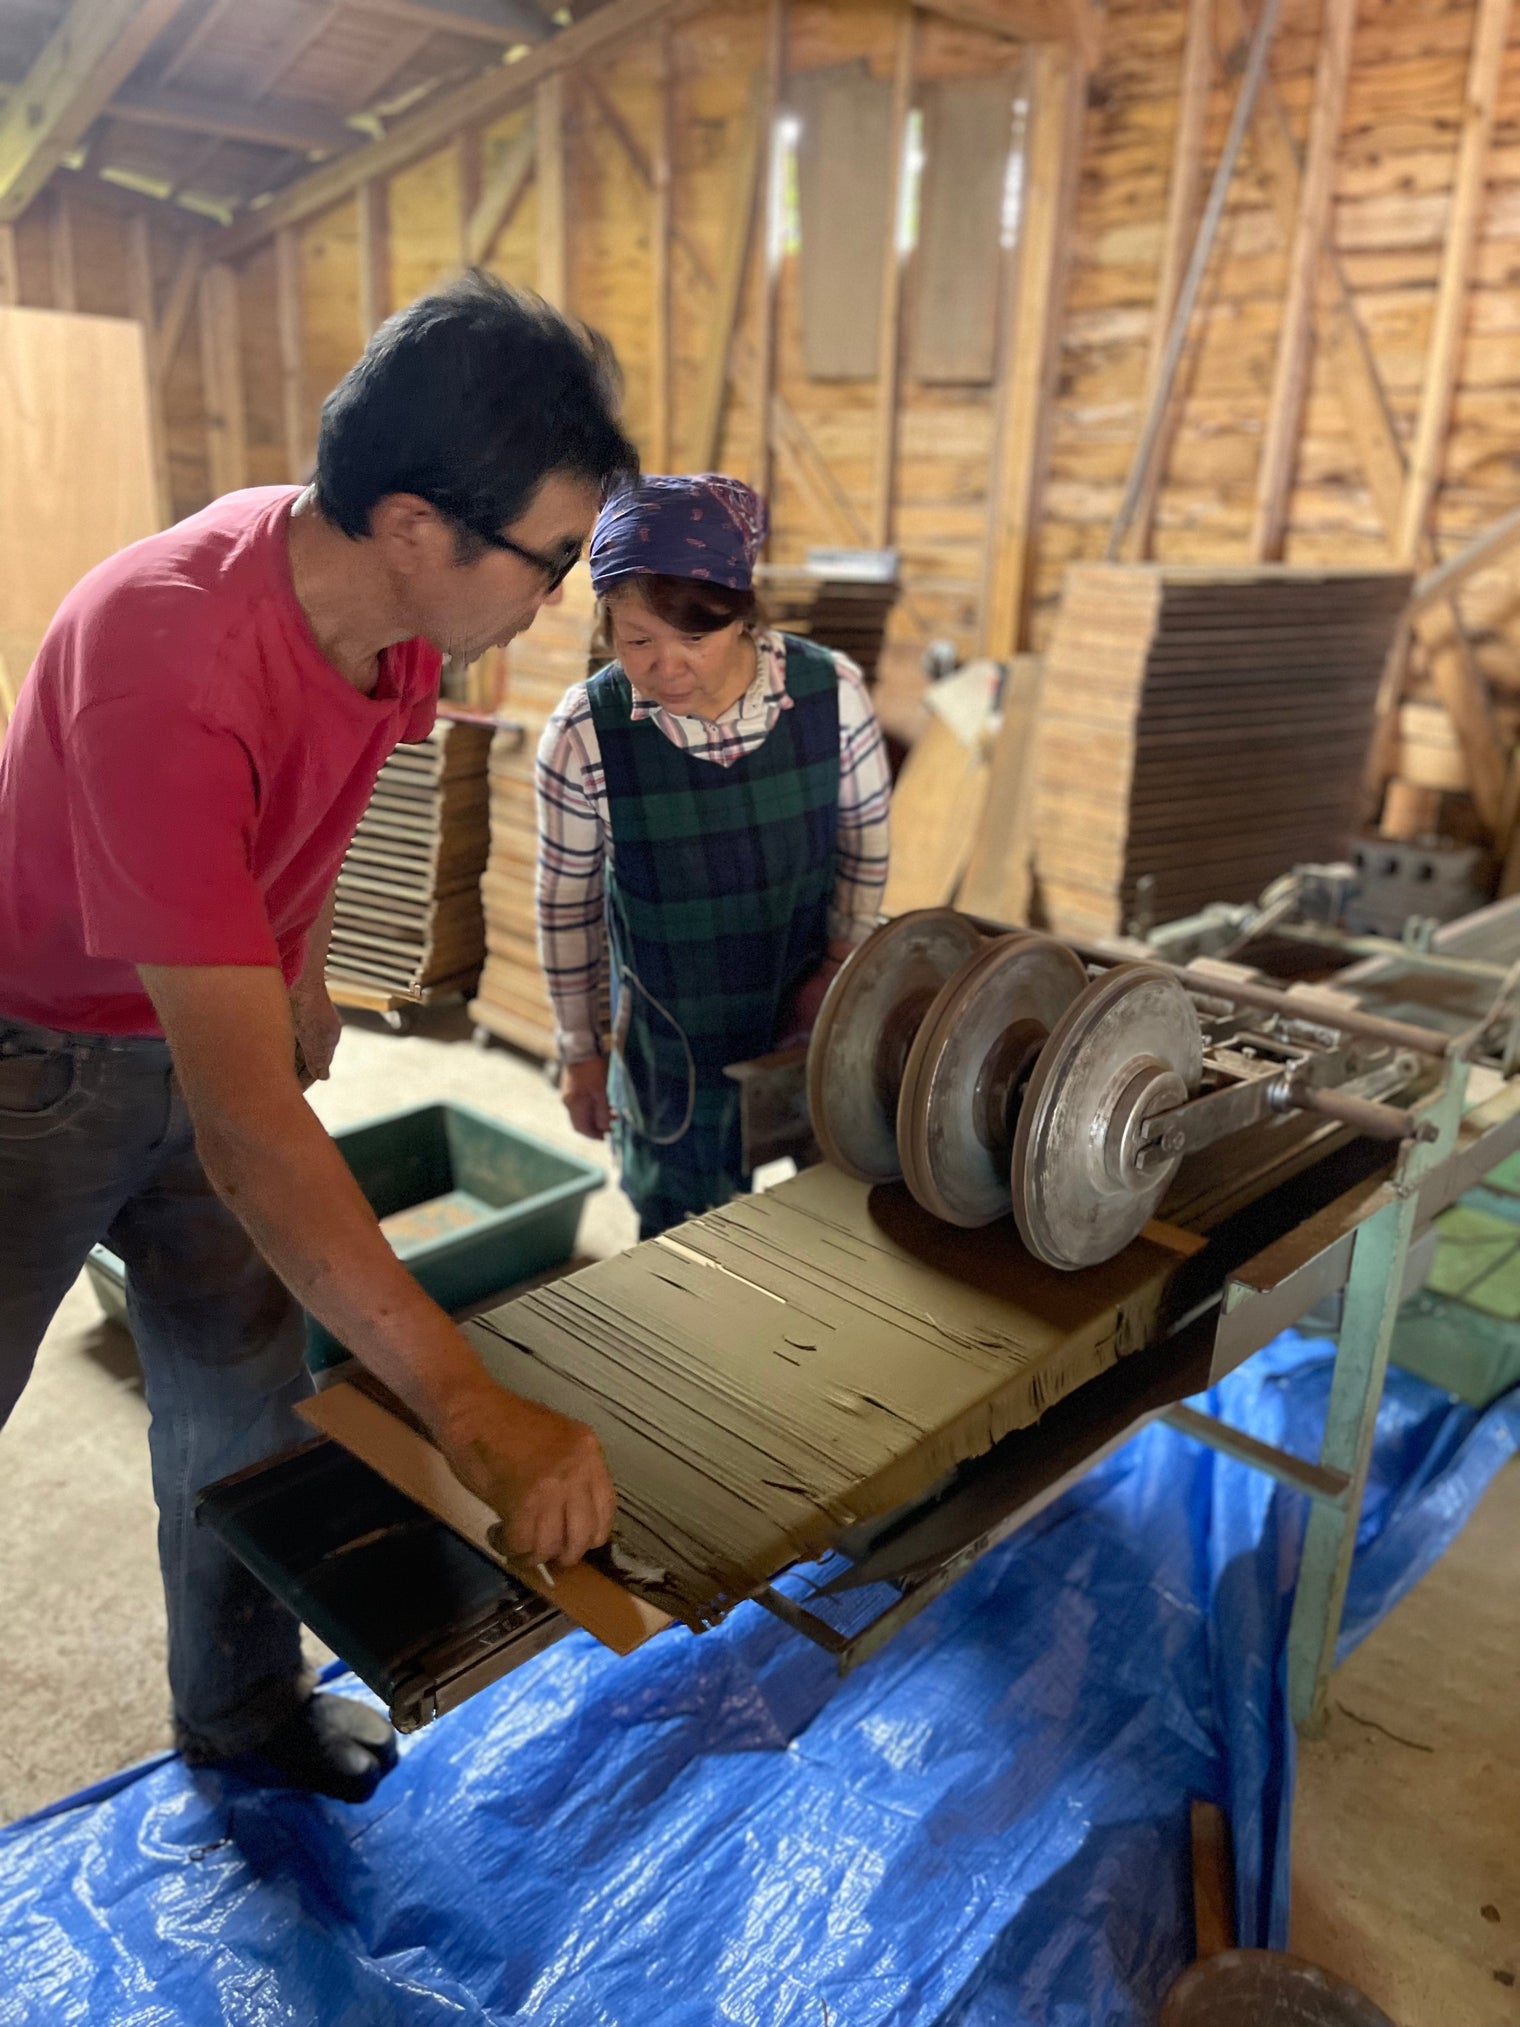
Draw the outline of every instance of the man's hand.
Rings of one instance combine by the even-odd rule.
[[[570,1564],[609,1538],[617,1499],[598,1439],[591,1428],[494,1386],[473,1392],[470,1401],[437,1431],[440,1447],[456,1476],[502,1516],[504,1544],[508,1552],[532,1562]]]
[[[606,1057],[596,1056],[565,1065],[562,1072],[560,1091],[575,1130],[586,1137],[597,1140],[604,1139],[611,1127],[611,1110],[607,1092],[608,1064]]]
[[[324,980],[319,977],[314,980],[299,979],[290,991],[290,1008],[299,1062],[303,1065],[302,1088],[307,1088],[311,1082],[327,1079],[342,1030],[341,1016],[329,997]]]

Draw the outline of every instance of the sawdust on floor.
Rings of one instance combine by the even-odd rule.
[[[1299,1954],[1339,1973],[1381,2006],[1400,2027],[1515,2027],[1520,2021],[1520,1461],[1503,1470],[1463,1533],[1429,1575],[1401,1602],[1331,1681],[1331,1719],[1324,1737],[1301,1746],[1294,1824],[1292,1948]]]

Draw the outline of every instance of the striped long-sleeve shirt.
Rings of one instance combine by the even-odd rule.
[[[561,1058],[569,1062],[599,1053],[598,994],[605,958],[604,871],[614,854],[599,744],[584,683],[571,687],[545,729],[538,752],[536,773],[539,840],[536,896],[540,954],[555,1015]],[[829,921],[830,940],[859,943],[877,920],[887,873],[890,778],[884,744],[860,670],[846,656],[834,654],[839,679],[840,771],[836,881]],[[757,674],[743,698],[715,721],[674,715],[648,698],[634,696],[633,717],[650,717],[672,743],[717,766],[729,766],[761,745],[791,702],[785,687],[785,639],[776,632],[758,635]]]

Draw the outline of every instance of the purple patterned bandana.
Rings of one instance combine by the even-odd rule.
[[[692,476],[648,476],[616,495],[600,512],[590,541],[589,562],[593,589],[599,597],[618,581],[638,573],[707,581],[740,591],[751,588],[755,563],[765,538],[768,517],[763,499],[747,485],[726,475],[710,473]]]

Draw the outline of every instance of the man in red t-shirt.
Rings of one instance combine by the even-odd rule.
[[[307,1434],[292,1408],[305,1391],[303,1304],[421,1417],[462,1480],[503,1515],[513,1549],[536,1561],[571,1561],[609,1536],[614,1492],[593,1432],[495,1386],[453,1324],[399,1265],[338,1151],[304,1100],[294,1064],[325,1076],[340,1026],[322,983],[334,881],[381,764],[399,740],[422,738],[433,722],[442,653],[467,661],[524,630],[576,560],[604,494],[637,466],[616,419],[611,353],[542,303],[474,274],[391,318],[324,408],[314,487],[244,491],[120,553],[88,575],[61,605],[17,703],[0,769],[0,1423],[23,1391],[42,1332],[93,1244],[105,1237],[122,1258],[149,1406],[176,1732],[185,1756],[265,1781],[361,1800],[396,1757],[389,1728],[363,1705],[311,1693],[301,1670],[298,1624],[192,1516],[197,1489]]]

